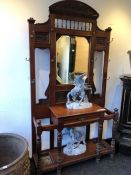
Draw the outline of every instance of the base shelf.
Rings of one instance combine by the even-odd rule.
[[[93,141],[88,141],[87,146],[86,152],[82,154],[75,156],[68,156],[63,153],[62,154],[62,165],[63,167],[74,164],[74,163],[78,163],[82,161],[88,160],[89,159],[97,157],[96,148],[96,141],[92,140]],[[44,172],[48,172],[56,169],[57,167],[57,149],[58,148],[47,151],[42,151],[40,156],[39,165],[41,171]],[[100,147],[100,156],[113,153],[112,152],[112,149],[110,145],[106,141],[102,141]],[[35,157],[34,155],[35,162],[36,164],[37,160],[36,155]]]

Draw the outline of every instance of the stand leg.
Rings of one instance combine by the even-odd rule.
[[[38,125],[37,128],[37,154],[38,158],[37,167],[37,171],[36,169],[37,173],[36,171],[37,175],[41,175],[42,174],[40,165],[41,155],[41,133],[42,135],[41,126],[41,120],[39,120],[37,124]]]
[[[52,131],[50,131],[50,149],[54,149],[54,130]],[[50,120],[51,125],[52,123],[51,118]]]
[[[97,155],[96,162],[99,163],[100,159],[100,151],[101,145],[102,135],[103,125],[103,121],[100,121],[98,125],[98,141],[96,147],[96,151]]]
[[[57,139],[58,147],[58,155],[57,160],[58,164],[57,169],[57,175],[61,175],[61,171],[62,165],[61,167],[62,157],[62,129],[59,128],[58,131]]]
[[[112,158],[114,158],[115,150],[115,136],[117,128],[118,120],[118,109],[114,109],[114,116],[113,121],[112,134],[112,139],[111,144],[112,152],[110,156]]]

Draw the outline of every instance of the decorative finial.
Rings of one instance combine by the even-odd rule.
[[[29,23],[35,23],[35,22],[34,18],[30,17],[28,20]]]

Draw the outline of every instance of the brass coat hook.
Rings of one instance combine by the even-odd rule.
[[[25,59],[26,61],[30,61],[30,59],[26,58]]]
[[[110,75],[109,77],[105,80],[109,80],[110,79]]]
[[[113,38],[109,41],[106,42],[109,43],[109,44],[113,42],[114,38]]]

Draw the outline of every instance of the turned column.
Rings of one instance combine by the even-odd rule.
[[[41,136],[42,132],[41,127],[41,121],[40,119],[37,123],[37,140],[36,138],[37,142],[37,154],[38,158],[37,165],[37,175],[41,175],[42,174],[40,166],[40,161],[41,147]]]
[[[57,168],[57,175],[61,175],[62,163],[62,128],[58,126],[58,130],[57,139],[58,150],[58,154],[57,157],[58,155],[57,160],[58,165]]]
[[[111,158],[113,158],[115,153],[115,138],[117,129],[118,119],[118,109],[114,109],[114,116],[113,120],[112,133],[112,137],[111,146],[112,150],[111,154]]]
[[[98,163],[100,160],[100,156],[101,142],[102,138],[103,124],[103,120],[101,120],[99,121],[98,130],[98,141],[96,147],[96,151],[97,155],[96,160]]]

